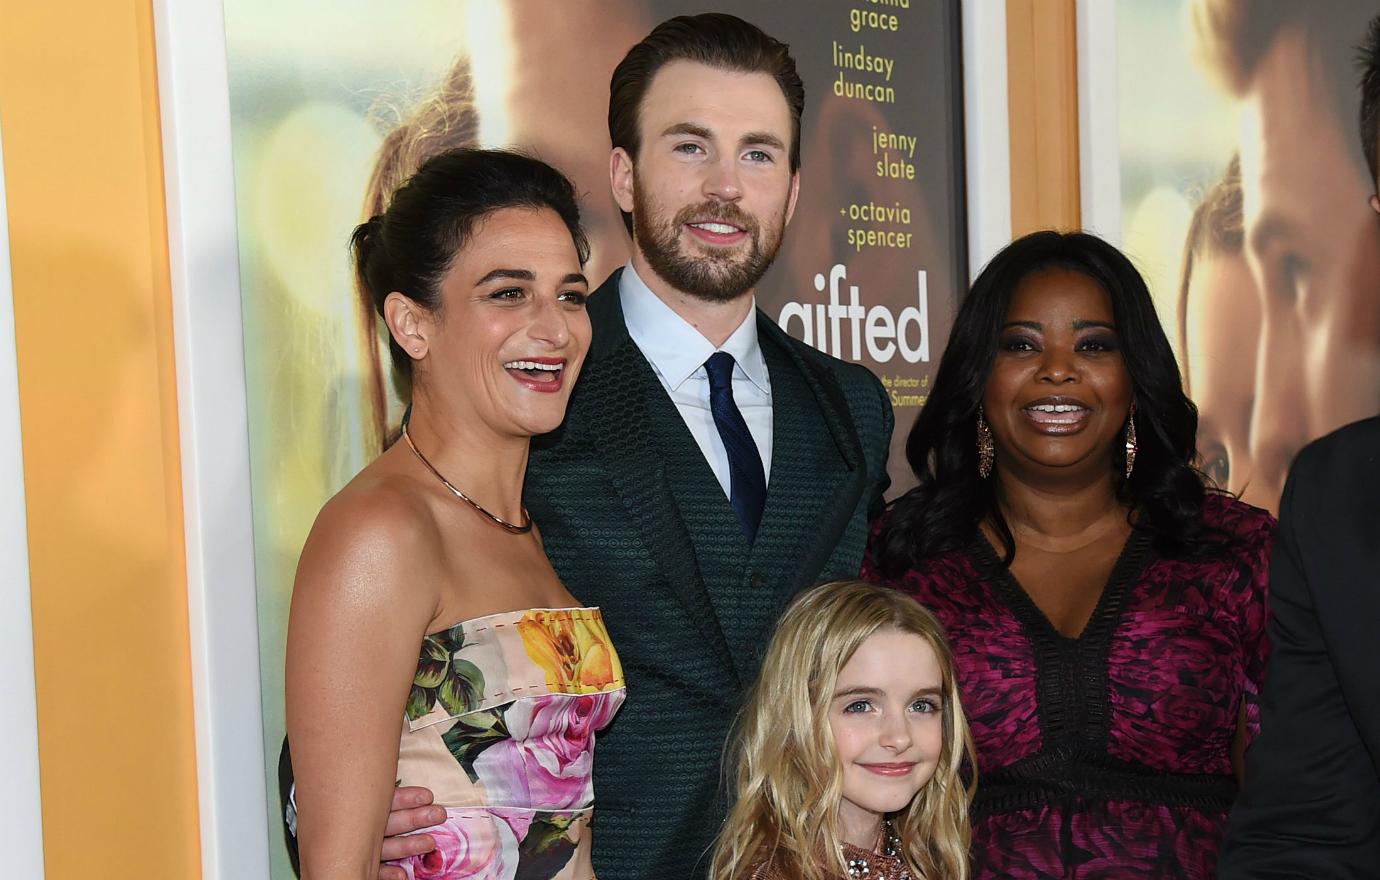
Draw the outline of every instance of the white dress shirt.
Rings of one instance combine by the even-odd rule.
[[[709,384],[704,362],[718,350],[732,354],[735,362],[732,379],[733,396],[758,449],[769,484],[773,425],[769,374],[757,337],[755,299],[743,322],[718,349],[693,326],[682,318],[646,286],[629,262],[620,276],[619,293],[628,332],[647,360],[693,436],[727,496],[731,496],[731,477],[726,449],[716,427],[710,407]]]

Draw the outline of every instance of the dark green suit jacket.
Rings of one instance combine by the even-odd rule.
[[[799,590],[822,581],[858,576],[871,515],[880,510],[893,417],[889,400],[877,379],[867,369],[829,357],[788,336],[759,311],[758,334],[771,379],[773,446],[766,504],[755,543],[746,544],[727,498],[683,420],[626,328],[618,291],[618,271],[589,300],[594,339],[561,430],[534,440],[524,497],[557,573],[579,602],[600,606],[624,667],[629,697],[615,720],[598,738],[595,766],[594,862],[600,880],[672,880],[702,876],[726,806],[721,761],[729,728],[782,608]]]

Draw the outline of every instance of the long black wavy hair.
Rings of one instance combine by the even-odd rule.
[[[1021,237],[999,252],[982,271],[959,309],[930,394],[908,438],[905,454],[919,484],[893,503],[876,545],[876,558],[883,573],[894,576],[933,555],[966,546],[984,519],[991,520],[1000,539],[1005,563],[1009,565],[1015,553],[1014,540],[996,502],[993,483],[979,476],[976,431],[977,413],[998,349],[999,339],[1014,291],[1027,276],[1048,268],[1070,269],[1092,278],[1108,293],[1136,408],[1138,449],[1132,476],[1124,479],[1125,451],[1118,441],[1110,463],[1117,477],[1117,496],[1129,507],[1132,525],[1151,532],[1158,551],[1171,555],[1198,555],[1221,536],[1203,525],[1201,513],[1208,488],[1196,466],[1197,409],[1184,392],[1178,367],[1145,283],[1130,261],[1114,247],[1089,233],[1042,231]]]

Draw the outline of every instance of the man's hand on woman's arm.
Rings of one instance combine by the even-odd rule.
[[[418,787],[403,787],[395,790],[390,807],[382,848],[382,857],[385,862],[433,851],[436,841],[428,834],[415,834],[409,833],[440,824],[446,819],[445,809],[431,805],[434,797],[429,789]],[[406,880],[406,875],[402,868],[381,863],[379,871],[379,880]]]

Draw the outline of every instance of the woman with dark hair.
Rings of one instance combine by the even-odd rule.
[[[919,485],[895,502],[874,536],[864,574],[904,590],[935,611],[951,636],[983,781],[974,804],[973,863],[974,878],[1111,876],[1211,878],[1246,743],[1258,727],[1254,699],[1266,664],[1265,595],[1273,518],[1209,487],[1195,466],[1197,413],[1183,391],[1175,360],[1141,276],[1118,250],[1090,234],[1038,232],[1013,242],[985,267],[958,313],[928,401],[908,438],[907,455]]]
[[[598,609],[579,607],[554,573],[521,500],[531,436],[557,429],[590,342],[583,263],[588,253],[571,184],[546,164],[516,153],[462,149],[432,157],[393,196],[387,210],[357,228],[351,241],[359,278],[386,324],[395,367],[410,379],[411,413],[399,439],[330,500],[317,519],[300,559],[289,622],[285,705],[296,780],[297,828],[302,877],[363,880],[380,876],[381,843],[394,785],[425,785],[447,817],[429,832],[436,848],[386,870],[415,878],[507,880],[519,876],[590,880],[593,734],[609,722],[623,699],[623,675]]]

